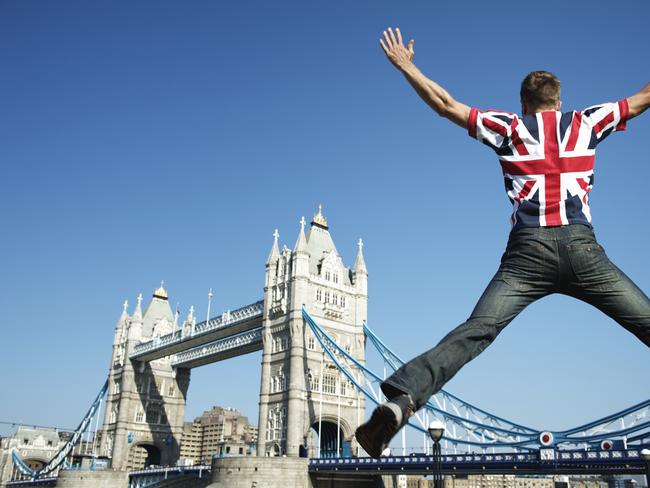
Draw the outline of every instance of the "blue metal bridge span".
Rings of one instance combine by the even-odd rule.
[[[441,473],[447,475],[494,474],[517,474],[521,475],[554,474],[643,474],[645,470],[645,462],[642,457],[640,449],[621,450],[567,451],[542,450],[536,452],[501,454],[475,454],[445,455],[441,456]],[[334,472],[362,474],[431,474],[434,460],[432,455],[415,454],[410,456],[388,456],[377,459],[368,457],[356,458],[311,459],[309,465],[310,472]]]

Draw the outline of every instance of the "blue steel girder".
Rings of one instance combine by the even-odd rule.
[[[518,453],[441,455],[441,472],[446,475],[481,474],[642,474],[645,470],[645,462],[641,455],[641,448],[617,451],[562,451]],[[390,456],[379,458],[354,458],[310,459],[309,471],[313,473],[319,472],[363,475],[372,474],[432,474],[433,457],[422,454],[415,454],[410,456]]]
[[[260,327],[255,329],[230,337],[186,351],[178,353],[172,361],[172,366],[180,368],[195,368],[200,366],[217,362],[237,356],[243,355],[263,349],[262,334],[262,329]]]
[[[58,477],[49,477],[47,478],[39,478],[37,479],[25,480],[7,481],[4,486],[9,487],[15,487],[38,486],[56,486]]]
[[[227,311],[209,320],[196,324],[190,334],[183,336],[182,330],[177,330],[172,333],[136,345],[130,359],[144,362],[148,362],[202,346],[237,334],[261,327],[263,314],[263,301],[258,301],[232,311]]]

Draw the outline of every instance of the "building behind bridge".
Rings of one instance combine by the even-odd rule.
[[[258,428],[248,422],[248,418],[235,409],[214,406],[211,410],[206,411],[191,422],[185,422],[184,425],[180,450],[181,456],[181,463],[186,462],[190,464],[210,464],[213,456],[225,456],[236,455],[243,456],[254,455],[257,442]]]

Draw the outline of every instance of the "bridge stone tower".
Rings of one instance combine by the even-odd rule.
[[[304,218],[293,250],[278,247],[278,232],[274,233],[274,242],[266,264],[263,327],[263,348],[259,411],[258,456],[281,455],[294,456],[333,456],[350,446],[350,442],[355,428],[363,417],[365,404],[362,396],[328,358],[302,317],[303,305],[325,330],[358,361],[365,362],[365,343],[363,324],[367,317],[367,272],[360,239],[356,262],[352,269],[345,267],[330,234],[327,222],[320,207],[306,235]]]
[[[174,464],[179,457],[186,399],[190,376],[189,369],[172,368],[169,357],[145,363],[127,359],[138,342],[150,340],[172,332],[176,327],[177,317],[172,312],[166,291],[162,284],[154,293],[143,315],[141,294],[138,298],[133,315],[127,313],[127,301],[116,327],[109,376],[109,387],[106,402],[106,412],[101,437],[103,453],[112,459],[111,464],[113,469],[136,469],[148,465]],[[194,319],[191,310],[185,325],[193,323]]]

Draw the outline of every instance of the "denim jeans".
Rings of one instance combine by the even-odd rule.
[[[418,409],[467,363],[481,353],[514,318],[529,304],[550,294],[559,293],[577,298],[598,308],[650,347],[650,300],[632,281],[609,260],[590,227],[578,224],[556,227],[524,228],[512,232],[498,270],[488,285],[468,320],[449,333],[436,346],[405,364],[382,384],[382,389],[389,399],[401,393],[408,393]]]

